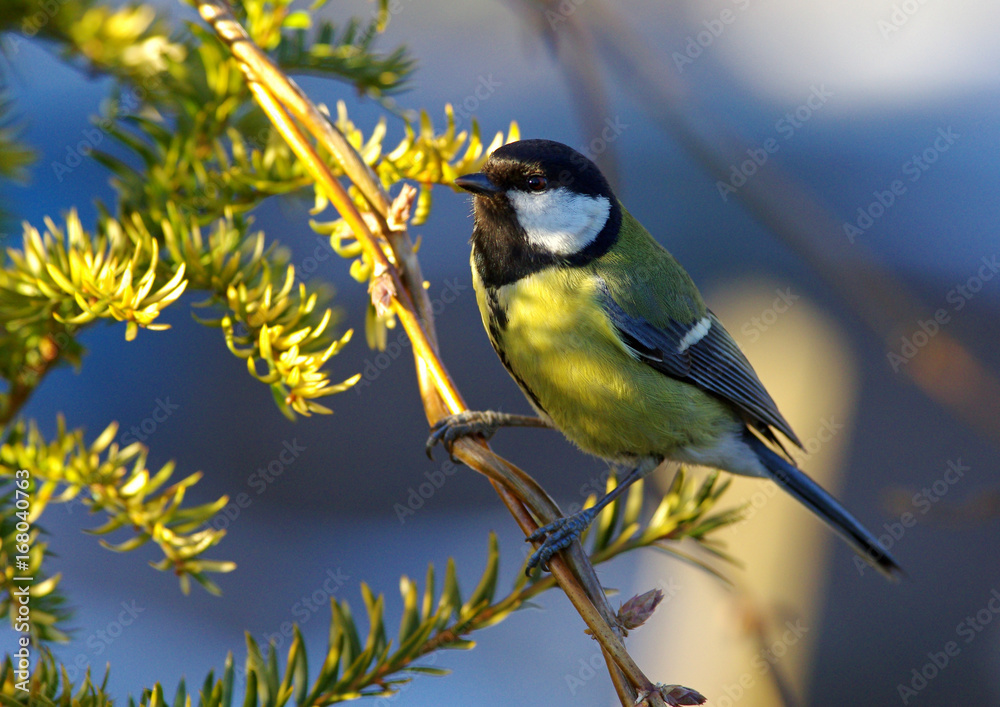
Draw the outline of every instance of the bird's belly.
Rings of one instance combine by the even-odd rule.
[[[495,297],[505,314],[505,327],[498,327],[484,296],[479,303],[488,305],[482,312],[499,354],[524,390],[566,436],[585,451],[609,459],[672,455],[678,448],[709,443],[717,425],[729,423],[717,402],[696,388],[669,378],[634,358],[622,344],[594,298],[594,291],[589,281],[553,270],[538,273],[495,292]]]

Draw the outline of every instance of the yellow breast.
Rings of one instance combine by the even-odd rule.
[[[482,317],[497,351],[518,382],[569,439],[589,453],[612,459],[630,456],[667,455],[676,448],[703,441],[691,437],[691,430],[699,427],[678,419],[677,409],[708,404],[714,414],[716,406],[703,392],[694,387],[669,378],[634,357],[616,335],[596,298],[596,276],[591,268],[549,268],[488,293],[474,272],[474,282]],[[501,328],[494,311],[503,311],[507,324]],[[701,432],[711,434],[711,424]],[[495,297],[495,306],[490,306],[489,297]]]

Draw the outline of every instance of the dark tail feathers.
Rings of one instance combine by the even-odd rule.
[[[775,481],[793,496],[821,517],[852,546],[854,550],[870,564],[892,580],[899,579],[904,573],[894,559],[862,525],[827,492],[815,482],[772,450],[754,434],[747,429],[744,439],[771,474]]]

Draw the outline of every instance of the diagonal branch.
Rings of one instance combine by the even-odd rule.
[[[466,409],[464,401],[438,357],[430,310],[420,280],[413,281],[419,272],[408,238],[393,235],[386,222],[389,201],[372,173],[339,132],[312,104],[299,88],[258,48],[220,0],[198,0],[198,10],[240,63],[254,96],[346,222],[374,264],[375,277],[388,278],[391,291],[391,308],[412,341],[426,414],[430,422]],[[654,684],[645,676],[624,648],[614,613],[579,542],[574,542],[565,560],[555,557],[550,566],[554,577],[600,643],[622,703],[633,704],[640,693],[656,704],[664,704]],[[560,515],[556,505],[528,474],[492,453],[484,441],[463,440],[455,444],[453,454],[472,468],[487,476],[526,536],[539,527],[527,510],[544,523]],[[377,239],[347,194],[293,120],[293,116],[340,161],[347,175],[363,193],[377,215],[383,238]],[[403,276],[386,255],[383,247],[397,249],[395,261],[410,265]],[[419,317],[411,294],[418,293]]]

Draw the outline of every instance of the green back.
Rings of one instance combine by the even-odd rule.
[[[607,254],[588,265],[589,270],[604,279],[615,301],[632,316],[641,316],[655,326],[666,327],[670,319],[686,324],[705,316],[707,309],[701,295],[690,276],[669,252],[656,241],[643,226],[622,206],[622,225],[618,242]]]

